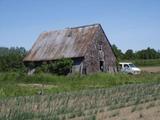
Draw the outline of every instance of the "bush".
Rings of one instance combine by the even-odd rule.
[[[36,73],[40,73],[44,72],[45,73],[49,73],[61,75],[66,75],[71,72],[71,69],[73,64],[73,60],[69,58],[64,58],[59,60],[58,60],[48,64],[46,63],[44,63],[40,66],[36,68]]]
[[[52,63],[51,65],[50,63],[49,70],[51,73],[55,73],[59,75],[66,75],[71,72],[71,69],[73,64],[73,60],[68,58],[65,58],[61,59]]]

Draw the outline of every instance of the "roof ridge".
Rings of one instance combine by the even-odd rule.
[[[75,27],[65,28],[68,29],[74,29],[87,27],[93,26],[100,25],[100,23],[96,23],[94,24],[84,25]]]
[[[68,29],[75,29],[88,27],[93,26],[97,26],[95,25],[101,26],[101,24],[99,23],[95,23],[93,24],[85,25],[74,27],[68,27],[61,29],[54,29],[43,31],[39,34],[42,34],[52,32],[58,31],[62,31]]]

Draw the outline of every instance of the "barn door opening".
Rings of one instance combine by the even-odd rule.
[[[100,61],[100,71],[102,71],[103,73],[104,69],[104,61]]]

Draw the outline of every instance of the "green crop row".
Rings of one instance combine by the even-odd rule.
[[[21,97],[5,98],[0,100],[0,119],[6,120],[25,119],[55,119],[60,120],[69,119],[82,116],[92,118],[94,114],[98,112],[102,112],[105,110],[111,110],[116,109],[122,107],[133,105],[137,105],[137,104],[160,99],[160,84],[154,83],[156,84],[140,84],[124,85],[106,89],[85,90],[76,92],[67,92],[58,94],[50,95],[41,95],[31,96]]]

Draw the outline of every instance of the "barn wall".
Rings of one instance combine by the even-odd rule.
[[[99,51],[97,49],[97,45],[95,41],[98,36],[99,36],[99,32],[97,31],[95,34],[95,35],[90,45],[88,46],[87,51],[85,55],[84,66],[85,69],[86,67],[86,72],[88,73],[92,73],[100,71],[99,66]]]
[[[102,42],[102,49],[104,53],[104,59],[106,66],[106,68],[105,69],[110,72],[117,72],[117,69],[116,64],[117,60],[115,55],[112,49],[108,39],[105,35],[104,31],[102,30],[104,29],[100,29],[99,36],[96,40],[98,41],[96,42]]]
[[[95,47],[93,43],[89,48],[89,51],[88,49],[89,52],[88,51],[85,57],[84,66],[84,67],[86,71],[86,73],[93,73],[99,71],[99,64],[98,60],[99,62],[97,55],[98,57],[98,54],[96,48],[93,47]]]
[[[88,46],[87,52],[85,56],[84,64],[84,68],[85,66],[86,68],[87,73],[92,73],[96,72],[101,71],[100,66],[100,61],[104,62],[103,63],[103,71],[106,72],[115,72],[117,71],[116,62],[116,58],[113,52],[109,42],[106,37],[101,28],[100,26],[98,31],[97,29],[97,31],[93,40],[92,39],[92,43]]]

